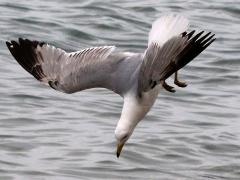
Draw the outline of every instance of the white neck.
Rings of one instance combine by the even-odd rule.
[[[140,121],[141,121],[150,109],[154,103],[157,97],[160,87],[159,89],[158,87],[153,90],[147,93],[144,93],[141,99],[137,97],[129,95],[124,97],[124,102],[122,111],[120,119],[117,125],[116,130],[121,130],[129,132],[132,132],[138,123]]]

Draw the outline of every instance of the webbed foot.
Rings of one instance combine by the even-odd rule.
[[[175,91],[174,87],[171,86],[166,83],[164,79],[161,83],[163,88],[167,91],[174,93]]]
[[[178,78],[178,73],[176,70],[175,74],[175,78],[174,83],[175,84],[180,87],[182,87],[182,88],[187,86],[187,83],[179,81]]]

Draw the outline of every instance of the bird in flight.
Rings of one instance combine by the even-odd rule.
[[[6,42],[7,47],[18,63],[38,80],[58,91],[66,93],[73,93],[87,89],[94,88],[106,88],[120,95],[124,101],[121,115],[115,130],[115,135],[117,143],[116,155],[119,157],[123,147],[132,134],[137,124],[141,121],[151,108],[155,101],[161,89],[164,89],[170,92],[175,92],[174,88],[166,83],[166,79],[174,74],[174,83],[180,87],[186,87],[187,83],[181,82],[178,78],[178,71],[195,58],[215,40],[214,35],[210,32],[206,33],[202,31],[197,34],[194,30],[187,33],[189,21],[181,15],[173,15],[169,14],[161,17],[152,24],[152,28],[149,33],[148,45],[145,51],[141,53],[118,52],[114,46],[93,47],[74,52],[68,53],[61,49],[42,42],[19,38],[19,40]]]

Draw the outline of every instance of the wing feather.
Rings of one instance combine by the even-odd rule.
[[[208,34],[203,35],[203,31],[199,33],[194,36],[195,31],[188,33],[183,33],[182,35],[176,36],[170,39],[165,43],[161,47],[159,44],[155,43],[150,44],[148,48],[145,53],[141,67],[138,82],[138,93],[140,94],[149,90],[153,88],[152,84],[159,84],[162,80],[166,80],[170,76],[178,70],[185,66],[185,65],[191,61],[198,55],[206,48],[215,40],[214,34],[210,36],[211,33],[206,33]]]
[[[102,81],[108,74],[109,66],[107,60],[110,55],[111,55],[115,48],[114,46],[91,47],[80,51],[75,52],[67,53],[63,50],[42,42],[35,41],[31,41],[27,39],[23,39],[19,38],[19,42],[15,41],[6,42],[7,46],[14,57],[21,66],[38,80],[44,83],[57,90],[68,93],[71,93],[89,88],[101,86]],[[99,74],[101,68],[106,70],[105,74]]]

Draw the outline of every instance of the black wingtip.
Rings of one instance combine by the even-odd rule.
[[[8,48],[11,53],[11,48],[13,48],[12,44],[10,42],[6,41],[6,45]]]
[[[216,40],[216,38],[214,38],[212,39],[205,44],[203,45],[204,49],[206,48]]]
[[[184,33],[183,31],[182,35],[181,33],[182,37],[185,37],[187,34],[186,30]]]
[[[214,34],[213,34],[210,36],[206,39],[205,39],[201,42],[199,43],[203,46],[205,46],[210,40],[211,42],[211,39],[216,35]]]
[[[211,34],[211,32],[209,32],[204,35],[204,31],[202,31],[197,34],[193,36],[193,35],[195,31],[192,31],[188,34],[187,35],[188,39],[187,44],[183,50],[178,56],[178,60],[179,59],[176,63],[175,71],[180,69],[190,62],[211,44],[216,40],[216,38],[212,38],[216,35],[215,34]],[[175,72],[173,70],[166,75],[166,78],[173,73]],[[194,37],[190,38],[188,38],[192,36]]]
[[[189,40],[195,32],[195,30],[192,31],[186,35]]]
[[[7,41],[6,42],[7,47],[10,47],[11,43]]]
[[[42,41],[41,43],[37,41],[31,41],[27,39],[19,38],[18,41],[10,40],[12,41],[6,41],[6,44],[9,50],[12,55],[16,60],[22,67],[36,78],[36,79],[40,80],[45,76],[40,65],[39,58],[38,58],[36,53],[35,50],[38,45],[42,44]]]
[[[24,41],[23,38],[19,37],[18,40],[20,43]]]
[[[207,33],[196,41],[201,42],[208,37],[211,33],[212,32],[209,32]]]
[[[191,41],[195,41],[205,32],[203,31],[200,32],[193,37],[192,37]]]

